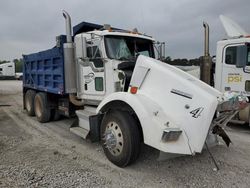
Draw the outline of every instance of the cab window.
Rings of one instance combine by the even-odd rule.
[[[87,47],[87,57],[93,59],[97,58],[101,58],[100,51],[98,47],[99,46],[90,46],[92,47]]]
[[[95,67],[98,68],[100,68],[104,66],[103,61],[101,58],[101,55],[100,50],[98,46],[90,46],[88,47],[87,48],[87,56],[90,60],[91,61],[93,62]]]
[[[232,47],[227,47],[226,50],[225,63],[230,65],[234,65],[236,64],[237,48],[238,47],[234,46]]]

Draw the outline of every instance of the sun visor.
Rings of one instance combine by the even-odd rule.
[[[80,33],[87,32],[95,30],[100,30],[105,26],[101,25],[87,22],[82,22],[77,25],[73,27],[73,34],[74,36]],[[121,29],[115,28],[111,27],[112,30],[123,30]]]

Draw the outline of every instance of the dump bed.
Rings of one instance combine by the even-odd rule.
[[[64,67],[64,60],[63,45],[66,41],[66,35],[61,35],[57,37],[57,44],[54,48],[44,51],[27,55],[23,55],[24,62],[23,67],[23,87],[37,89],[35,90],[45,91],[51,93],[64,95],[65,93]]]

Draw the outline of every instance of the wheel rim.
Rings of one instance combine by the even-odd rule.
[[[117,156],[122,152],[124,143],[123,135],[121,130],[119,126],[116,122],[109,122],[106,127],[105,132],[103,136],[104,146],[109,150],[112,155]]]
[[[41,106],[41,102],[38,98],[36,101],[35,99],[35,109],[36,115],[37,117],[41,117],[42,113]]]

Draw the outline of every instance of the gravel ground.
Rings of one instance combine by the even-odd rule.
[[[159,162],[156,159],[158,152],[150,147],[144,146],[140,157],[135,164],[123,169],[117,167],[110,163],[105,157],[99,144],[83,140],[69,132],[70,125],[74,119],[63,119],[59,121],[42,124],[38,123],[35,117],[30,118],[25,113],[22,108],[21,82],[17,81],[0,81],[0,187],[249,187],[250,183],[250,164],[249,160],[250,152],[250,130],[247,126],[237,125],[230,125],[227,130],[233,142],[232,146],[228,148],[224,145],[220,145],[211,149],[211,151],[219,164],[220,170],[214,172],[214,165],[211,160],[207,151],[195,156],[184,156]]]

